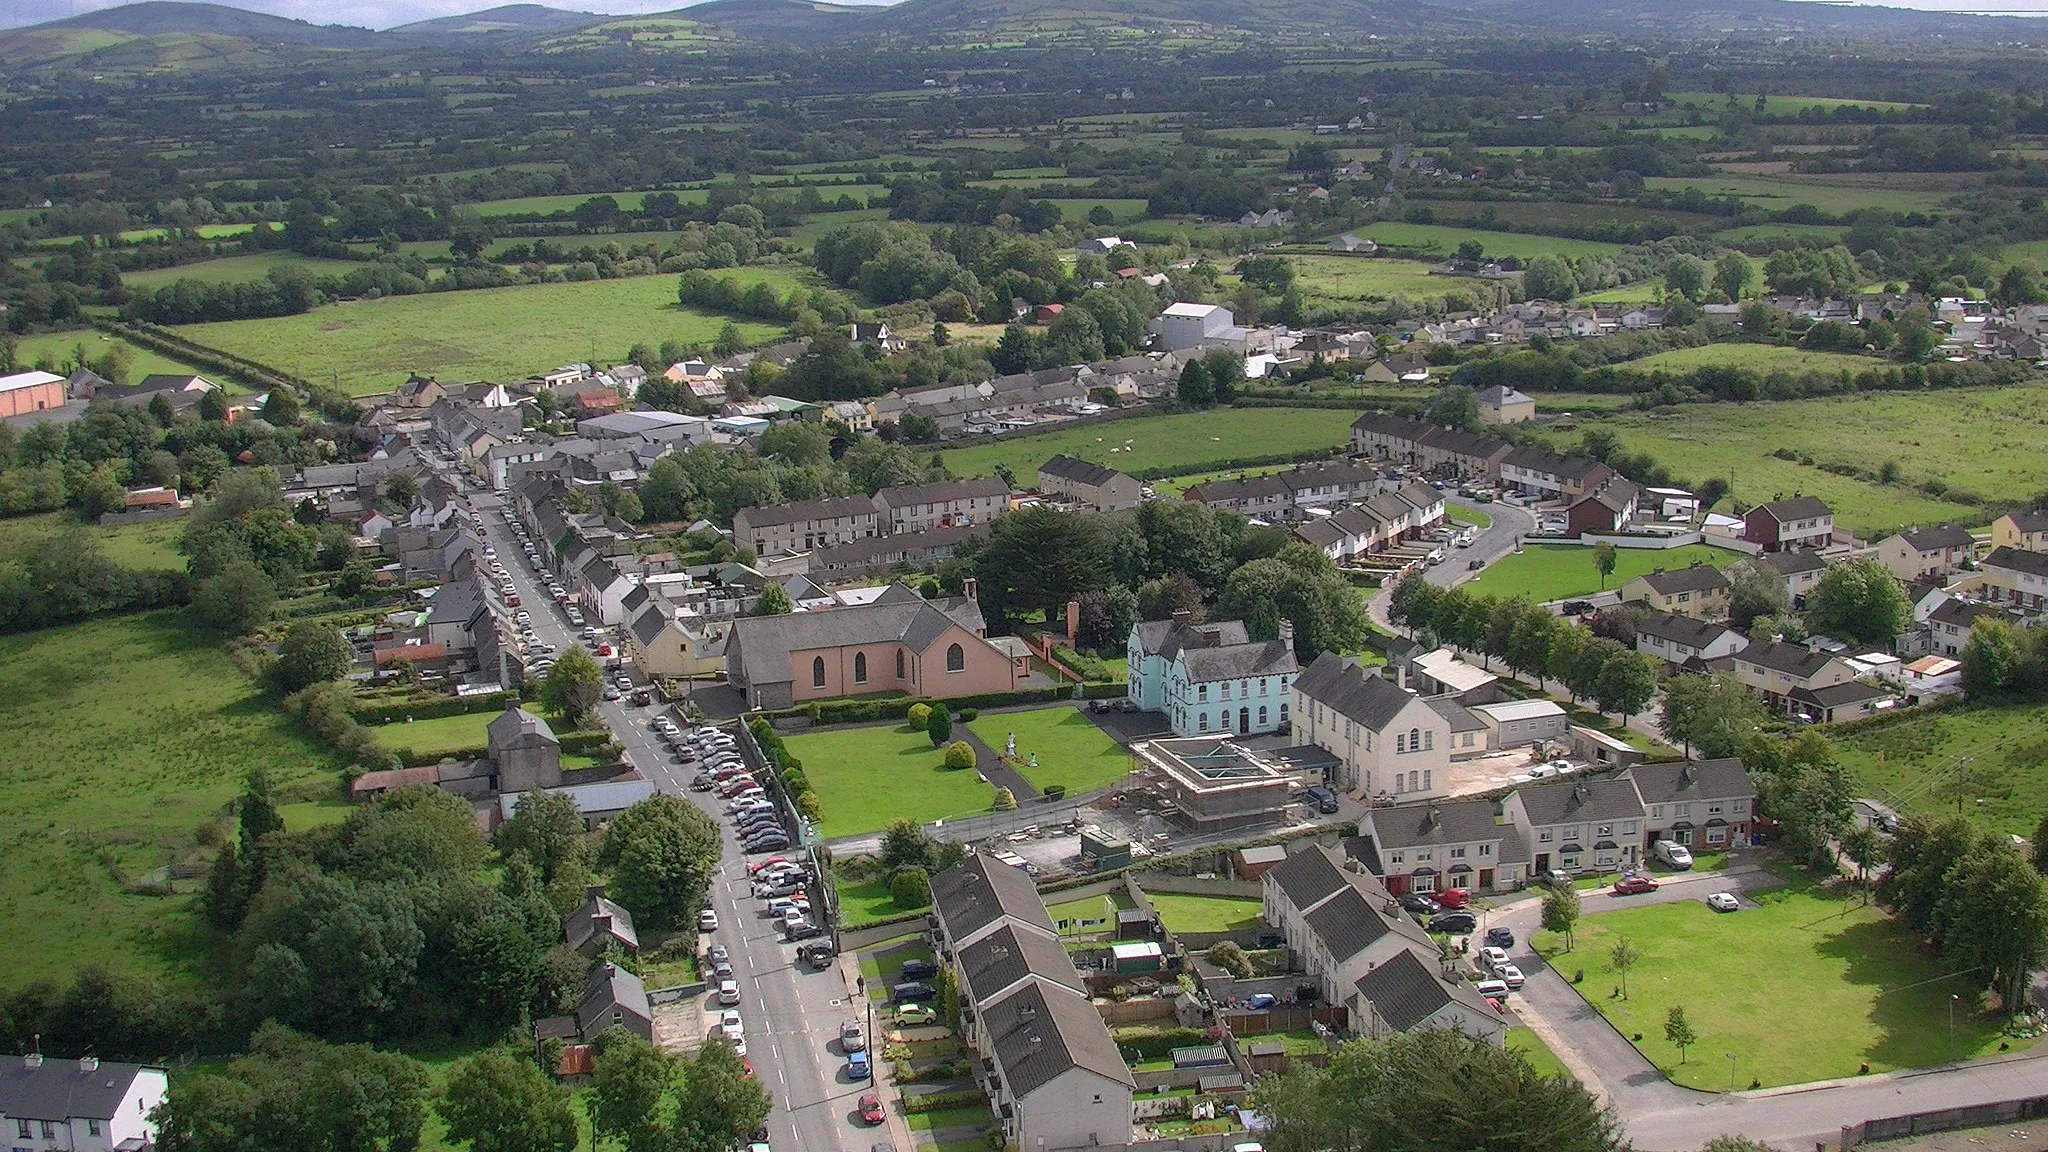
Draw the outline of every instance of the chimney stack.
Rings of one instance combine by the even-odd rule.
[[[965,598],[971,600],[978,600],[978,579],[972,576],[964,578],[962,591]]]
[[[99,1063],[96,1056],[86,1055],[80,1058],[78,1062],[81,1073],[91,1073],[97,1070]]]
[[[1295,635],[1294,626],[1291,620],[1283,619],[1278,623],[1278,638],[1287,648],[1291,652],[1297,651],[1295,644]]]
[[[1183,609],[1172,611],[1171,618],[1173,623],[1177,626],[1185,626],[1191,619],[1191,610]]]
[[[591,884],[586,886],[586,897],[590,900],[597,900],[603,898],[606,890],[604,884]]]

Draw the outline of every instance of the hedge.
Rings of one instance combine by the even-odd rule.
[[[411,699],[384,705],[374,704],[353,710],[354,718],[360,723],[371,725],[387,724],[405,719],[428,720],[481,712],[497,712],[518,701],[518,694],[511,692],[497,692],[486,695],[459,697],[439,695]]]
[[[970,1104],[986,1104],[987,1098],[978,1088],[956,1091],[904,1096],[900,1102],[905,1113],[914,1114],[935,1112]]]
[[[968,709],[981,709],[1053,702],[1072,698],[1071,688],[1065,686],[947,698],[942,701],[910,696],[892,698],[819,702],[804,706],[759,713],[760,718],[805,717],[815,724],[837,724],[906,719],[910,708],[917,704],[935,705],[942,702],[957,715]],[[1109,683],[1105,695],[1121,695],[1125,691],[1121,683]]]
[[[1245,468],[1318,461],[1331,458],[1339,454],[1340,449],[1336,447],[1253,456],[1228,458],[1218,461],[1205,461],[1196,466],[1182,465],[1161,466],[1139,470],[1133,474],[1134,478],[1144,481],[1170,478],[1185,475],[1223,471],[1235,468]]]
[[[1179,1048],[1210,1045],[1214,1042],[1204,1030],[1191,1028],[1173,1028],[1136,1031],[1120,1031],[1113,1036],[1119,1048],[1134,1052],[1143,1060],[1156,1059],[1167,1056],[1175,1049]]]

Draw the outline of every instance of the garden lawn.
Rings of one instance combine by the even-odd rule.
[[[219,652],[216,640],[193,633],[182,611],[109,618],[0,640],[0,816],[0,938],[17,943],[0,969],[0,987],[15,987],[42,976],[66,981],[86,962],[174,981],[196,979],[211,944],[190,895],[162,897],[127,894],[125,885],[164,865],[208,860],[195,839],[200,826],[220,816],[253,767],[267,767],[286,800],[330,793],[338,783],[339,764],[312,743]]]
[[[991,475],[998,464],[1007,464],[1023,483],[1035,478],[1039,466],[1054,455],[1074,456],[1131,474],[1161,467],[1190,472],[1223,468],[1228,460],[1284,454],[1314,454],[1348,443],[1350,418],[1346,414],[1314,409],[1226,409],[1129,419],[1106,424],[1092,424],[1043,434],[1004,439],[942,453],[945,465],[956,476]]]
[[[1881,726],[1852,732],[1836,741],[1840,763],[1852,773],[1862,789],[1858,794],[1877,797],[1899,811],[1953,815],[1959,793],[1966,799],[1961,808],[1991,830],[2032,837],[2048,802],[2048,703],[1983,706],[1907,714]]]
[[[47,363],[62,374],[61,366],[70,361],[76,348],[82,345],[88,358],[100,358],[118,344],[125,347],[129,354],[128,383],[139,382],[144,376],[154,374],[208,376],[205,371],[159,352],[111,336],[94,329],[76,329],[20,337],[17,342],[16,360],[24,369]],[[234,392],[246,392],[245,388],[221,380],[216,382]]]
[[[1561,952],[1562,937],[1538,932],[1535,947],[1567,978],[1581,968],[1586,975],[1578,990],[1626,1036],[1641,1032],[1638,1049],[1676,1083],[1701,1090],[1727,1091],[1731,1071],[1723,1053],[1734,1053],[1737,1088],[1757,1079],[1765,1088],[1856,1075],[1864,1062],[1875,1072],[1940,1064],[1948,1058],[1947,1012],[1951,994],[1964,996],[1956,1018],[1955,1049],[1963,1059],[1995,1052],[2002,1037],[1997,1021],[1978,1012],[1975,985],[1944,976],[1948,968],[1905,928],[1871,905],[1825,892],[1800,874],[1785,888],[1758,893],[1758,906],[1720,915],[1693,899],[1583,917],[1571,952]],[[1680,1052],[1663,1038],[1667,1011],[1681,1005],[1698,1038],[1681,1063]],[[1623,981],[1609,968],[1609,952],[1621,935],[1629,939],[1642,957],[1626,975],[1627,1000],[1610,995]]]
[[[1844,370],[1852,372],[1894,366],[1895,362],[1871,356],[1832,352],[1820,352],[1782,346],[1750,343],[1719,343],[1672,350],[1629,362],[1623,366],[1630,370],[1648,372],[1658,370],[1685,372],[1708,366],[1742,368],[1765,372],[1777,371],[1837,373]]]
[[[1115,892],[1049,905],[1046,912],[1062,933],[1080,934],[1099,932],[1115,932],[1115,913],[1120,909],[1134,907],[1133,903],[1120,889]]]
[[[1492,527],[1492,518],[1488,513],[1474,506],[1452,501],[1446,501],[1446,516],[1455,523],[1473,525],[1483,531]]]
[[[915,1131],[936,1131],[945,1129],[966,1127],[987,1128],[993,1123],[992,1114],[986,1105],[950,1108],[927,1112],[908,1113],[905,1118],[906,1126]]]
[[[1521,553],[1505,555],[1464,587],[1473,593],[1503,597],[1522,595],[1538,603],[1595,593],[1601,589],[1600,576],[1594,565],[1594,549],[1588,546],[1537,544],[1524,546]],[[1672,549],[1617,549],[1616,569],[1606,580],[1606,589],[1616,589],[1633,577],[1649,573],[1655,568],[1680,569],[1698,561],[1725,568],[1743,559],[1742,553],[1701,545],[1690,545]]]
[[[1147,896],[1167,929],[1176,932],[1228,932],[1254,928],[1258,925],[1262,903],[1259,899],[1195,894],[1147,892]]]
[[[1837,522],[1863,538],[1878,539],[1901,526],[1950,522],[1967,526],[1988,523],[1996,506],[2027,499],[2048,486],[2048,453],[2039,452],[2048,384],[2029,383],[2007,388],[1957,389],[1934,394],[1884,393],[1779,402],[1696,404],[1653,413],[1629,411],[1595,421],[1578,420],[1579,430],[1596,425],[1614,431],[1629,451],[1644,451],[1672,469],[1680,483],[1698,483],[1710,476],[1734,479],[1735,497],[1753,503],[1796,491],[1822,498],[1834,509]],[[1878,476],[1887,462],[1898,466],[1899,484],[1831,473],[1823,465],[1853,468],[1868,478]],[[1578,432],[1548,436],[1552,446],[1576,445]],[[1781,449],[1796,455],[1788,460],[1772,454]]]
[[[966,725],[992,749],[1001,754],[1009,734],[1016,734],[1017,769],[1040,790],[1055,785],[1063,785],[1070,795],[1097,789],[1122,778],[1131,768],[1128,752],[1078,708],[1060,704],[1021,712],[1006,712],[982,716]],[[1035,768],[1026,766],[1035,753],[1038,763]]]
[[[835,870],[830,874],[839,902],[841,927],[854,928],[888,919],[915,910],[902,908],[895,903],[887,879],[881,878],[859,881],[848,878]]]
[[[176,549],[185,524],[180,520],[148,521],[116,526],[81,525],[71,520],[67,513],[46,513],[0,520],[0,556],[18,555],[66,531],[83,531],[95,539],[108,559],[124,567],[140,569],[184,569],[186,560]]]
[[[1511,1050],[1521,1052],[1533,1068],[1541,1075],[1570,1077],[1570,1073],[1563,1064],[1541,1039],[1529,1027],[1517,1026],[1508,1030],[1505,1046]]]
[[[904,818],[920,823],[987,812],[994,801],[994,790],[972,769],[946,770],[940,750],[934,749],[925,733],[894,724],[795,735],[784,738],[790,754],[802,762],[804,772],[819,797],[823,812],[818,834],[827,839],[879,832],[893,819]]]
[[[781,335],[781,327],[677,305],[675,276],[657,276],[434,293],[330,304],[293,316],[181,326],[177,334],[200,345],[221,349],[317,382],[336,384],[355,395],[389,391],[413,372],[460,380],[517,378],[570,361],[620,361],[633,343],[675,339],[687,344],[708,344],[731,319],[751,342],[763,344]],[[744,285],[766,281],[781,291],[809,281],[807,274],[784,268],[741,268],[722,272]]]
[[[420,756],[442,756],[485,747],[487,740],[486,727],[496,714],[479,712],[407,722],[402,720],[372,727],[372,734],[379,746],[392,751],[408,749]]]

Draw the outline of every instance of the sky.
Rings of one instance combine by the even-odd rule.
[[[495,7],[510,0],[230,0],[236,6],[316,23],[339,23],[376,28],[386,28],[413,21]],[[118,5],[129,0],[0,0],[0,28],[27,25]],[[2013,15],[2048,15],[2048,0],[1884,0],[1888,5],[1934,11],[1993,13]],[[583,11],[624,14],[667,11],[683,6],[688,0],[541,0],[553,7]],[[891,0],[840,0],[851,3],[887,3]]]

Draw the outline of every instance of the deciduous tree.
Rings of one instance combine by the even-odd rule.
[[[510,1056],[503,1051],[488,1049],[458,1063],[449,1073],[445,1088],[434,1104],[451,1140],[468,1145],[475,1152],[573,1152],[578,1140],[576,1120],[567,1090],[553,1082],[532,1060]]]

